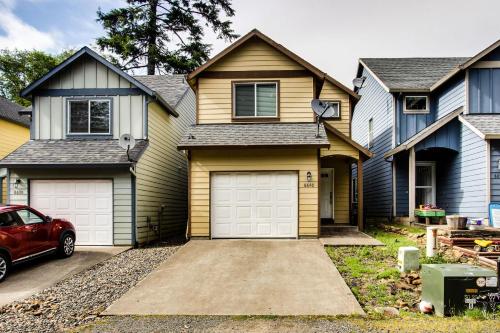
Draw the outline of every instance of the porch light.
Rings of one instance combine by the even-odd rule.
[[[308,171],[306,176],[307,182],[311,182],[312,180],[312,175],[310,171]]]
[[[15,182],[14,187],[16,189],[18,189],[20,184],[22,183],[22,180],[19,178],[17,178]]]

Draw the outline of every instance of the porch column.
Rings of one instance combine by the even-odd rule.
[[[363,219],[363,169],[363,161],[361,157],[362,156],[360,156],[357,161],[357,180],[358,202],[358,208],[357,206],[358,212],[358,219],[357,223],[359,231],[363,231],[364,230]]]
[[[408,181],[409,185],[408,189],[409,199],[409,222],[414,222],[415,220],[414,214],[415,206],[415,174],[416,162],[415,151],[413,147],[410,149],[409,156],[409,161],[408,166],[409,164]]]

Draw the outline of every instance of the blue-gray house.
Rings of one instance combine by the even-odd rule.
[[[366,218],[398,219],[402,221],[414,219],[414,209],[423,204],[432,204],[446,210],[446,214],[459,214],[469,217],[488,217],[488,203],[500,200],[500,40],[475,56],[468,58],[457,57],[443,58],[363,58],[359,60],[356,92],[362,96],[354,110],[352,120],[352,138],[372,151],[376,155],[364,163],[364,191]]]

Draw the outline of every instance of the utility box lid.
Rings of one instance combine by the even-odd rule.
[[[461,264],[428,264],[423,266],[429,270],[439,271],[439,274],[445,277],[485,277],[496,276],[496,272],[492,270],[476,266]]]

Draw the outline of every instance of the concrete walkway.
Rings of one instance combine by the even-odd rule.
[[[362,232],[346,230],[332,233],[319,239],[321,243],[325,246],[383,246],[384,244],[378,240]]]
[[[10,275],[0,285],[0,307],[14,301],[24,299],[51,286],[67,277],[78,273],[88,268],[109,258],[129,249],[129,247],[94,246],[96,247],[77,246],[72,257],[64,259],[60,259],[53,255],[43,257],[14,266]]]
[[[338,315],[365,314],[318,240],[199,240],[189,242],[156,270],[109,307],[103,314],[108,315]]]

